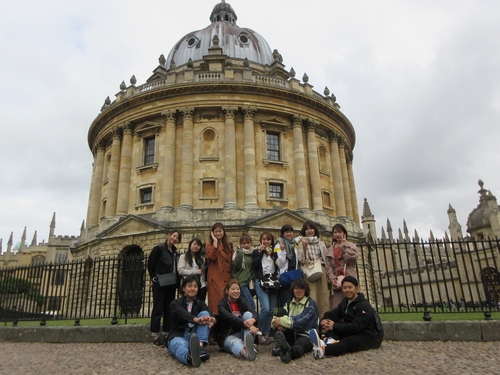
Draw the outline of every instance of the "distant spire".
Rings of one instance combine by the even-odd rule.
[[[83,231],[85,228],[85,220],[83,220],[82,223],[80,230],[81,231]]]
[[[361,216],[366,217],[373,216],[372,212],[371,211],[370,207],[366,198],[364,198],[363,207],[363,215]]]
[[[25,226],[22,234],[21,241],[21,245],[23,245],[25,243],[26,239],[26,226]]]
[[[432,230],[430,230],[430,238],[431,242],[434,242],[435,240]]]
[[[54,236],[56,224],[56,214],[54,211],[53,216],[50,225],[49,235],[49,239]]]
[[[415,242],[419,242],[420,240],[419,236],[416,229],[415,228],[414,234],[414,238]]]
[[[13,241],[13,232],[11,232],[7,245],[7,252],[10,253],[12,249]]]
[[[0,256],[2,253],[2,246],[3,238],[0,238]]]
[[[34,234],[30,247],[32,246],[36,246],[37,244],[37,231],[35,230]]]

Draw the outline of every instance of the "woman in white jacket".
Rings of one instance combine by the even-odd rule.
[[[190,241],[187,252],[179,257],[178,266],[178,272],[180,276],[184,277],[192,275],[198,276],[201,286],[198,291],[197,298],[205,302],[207,292],[206,281],[206,264],[204,256],[202,254],[202,244],[201,239],[195,238]]]

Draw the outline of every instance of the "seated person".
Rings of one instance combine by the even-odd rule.
[[[361,351],[380,347],[381,341],[377,340],[378,333],[375,322],[375,311],[370,304],[359,291],[359,287],[358,280],[351,276],[346,276],[342,282],[342,290],[344,297],[338,306],[333,310],[325,313],[320,325],[326,337],[326,342],[320,339],[317,330],[311,330],[310,335],[310,340],[314,346],[313,350],[313,354],[316,359],[322,358],[325,356],[336,356],[351,352]]]
[[[228,280],[224,289],[224,298],[219,302],[218,307],[219,314],[218,323],[218,343],[222,350],[226,352],[231,353],[238,358],[246,359],[252,361],[256,360],[256,351],[253,345],[258,330],[257,325],[258,315],[245,298],[241,296],[241,290],[238,280],[234,279]]]
[[[210,328],[214,325],[216,321],[214,316],[204,301],[196,298],[200,286],[199,277],[192,275],[184,278],[182,285],[183,296],[173,301],[170,306],[171,328],[167,338],[168,348],[171,355],[184,364],[195,367],[199,367],[201,363],[209,358],[209,354],[202,348],[207,345]]]
[[[309,339],[309,331],[314,328],[318,327],[318,310],[316,302],[309,296],[310,291],[308,282],[303,277],[293,281],[290,287],[293,296],[291,300],[278,310],[276,315],[272,321],[272,326],[278,330],[275,335],[276,345],[273,351],[273,355],[279,355],[282,362],[289,363],[292,359],[296,359],[311,351],[313,346]]]

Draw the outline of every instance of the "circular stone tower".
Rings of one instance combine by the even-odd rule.
[[[276,235],[283,224],[289,223],[299,230],[304,220],[315,220],[323,234],[330,233],[333,223],[342,222],[354,237],[361,234],[352,164],[355,135],[354,129],[326,87],[323,93],[314,92],[306,74],[299,81],[293,69],[287,70],[279,52],[271,49],[265,39],[252,29],[238,27],[236,13],[228,3],[222,1],[213,8],[209,27],[184,35],[165,58],[162,54],[153,75],[143,84],[138,85],[133,75],[129,85],[122,83],[114,101],[108,98],[89,129],[88,140],[94,159],[86,225],[76,249],[75,254],[114,255],[130,248],[148,250],[163,240],[165,230],[178,227],[188,236],[208,239],[209,229],[217,221],[224,223],[230,236],[237,241],[242,232],[249,232],[256,241],[263,230],[272,230]]]

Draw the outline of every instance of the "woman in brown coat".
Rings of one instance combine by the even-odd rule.
[[[215,315],[218,315],[218,304],[224,297],[223,291],[228,280],[232,278],[232,260],[233,250],[232,243],[228,241],[223,223],[215,223],[212,228],[210,240],[206,244],[206,257],[208,270],[207,275],[208,307]]]
[[[347,241],[347,229],[341,224],[335,224],[332,229],[333,241],[333,245],[327,250],[325,262],[326,270],[330,291],[329,304],[332,311],[342,300],[344,296],[341,287],[341,282],[338,282],[338,276],[354,276],[357,280],[357,274],[355,269],[358,252],[356,245],[351,242]]]

